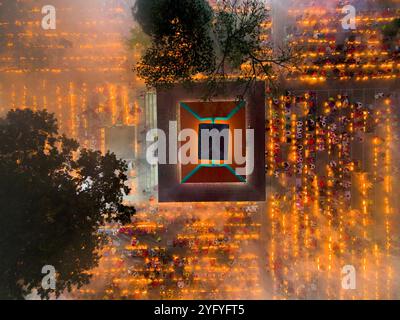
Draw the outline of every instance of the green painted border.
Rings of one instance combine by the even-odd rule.
[[[211,121],[213,124],[217,121],[228,121],[238,112],[245,106],[245,101],[241,101],[228,115],[227,117],[214,117],[216,118],[208,117],[204,118],[200,116],[190,108],[186,103],[180,102],[180,106],[193,115],[197,120],[202,121]],[[181,183],[185,183],[192,177],[202,168],[207,167],[205,168],[214,167],[223,167],[228,169],[239,181],[244,183],[248,181],[241,176],[237,175],[234,169],[229,165],[225,164],[221,165],[215,164],[200,164],[182,180]]]
[[[216,118],[210,117],[204,117],[206,118],[201,117],[186,104],[182,102],[180,102],[180,106],[193,115],[197,120],[202,121],[212,121],[210,122],[214,123],[217,121],[227,121],[229,120],[238,112],[244,107],[245,107],[245,101],[241,101],[228,115],[227,117],[214,117]]]
[[[239,181],[243,183],[247,182],[246,179],[241,176],[237,175],[235,171],[230,165],[224,164],[220,165],[216,164],[200,164],[184,178],[181,182],[182,184],[185,183],[191,178],[202,168],[210,168],[217,167],[221,168],[222,167],[228,169]]]

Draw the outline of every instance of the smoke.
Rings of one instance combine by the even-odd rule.
[[[367,174],[354,176],[354,194],[360,198],[364,191],[368,195],[364,200],[372,218],[365,220],[361,200],[350,210],[343,213],[342,230],[331,223],[337,219],[318,207],[313,214],[301,208],[291,192],[294,181],[286,177],[268,189],[269,200],[264,204],[242,203],[159,204],[153,203],[136,203],[138,213],[132,225],[124,230],[111,226],[118,234],[110,236],[110,244],[101,252],[102,258],[99,267],[90,271],[93,277],[90,284],[60,298],[101,299],[150,299],[154,298],[173,299],[324,299],[398,298],[399,279],[397,273],[400,263],[398,254],[399,206],[397,197],[400,153],[398,146],[398,135],[390,139],[383,126],[377,134],[382,142],[378,149],[377,181],[373,176],[373,170],[368,170]],[[33,71],[8,63],[10,56],[5,55],[0,81],[0,114],[12,108],[45,108],[56,113],[62,131],[86,141],[95,140],[94,147],[101,148],[99,128],[116,123],[123,103],[130,105],[136,98],[132,91],[141,90],[141,85],[131,71],[132,62],[124,43],[133,23],[130,12],[132,2],[91,0],[83,1],[52,1],[57,10],[57,31],[45,32],[38,27],[32,27],[29,31],[46,45],[34,61]],[[325,10],[333,13],[341,1],[310,1],[272,0],[275,44],[288,34],[300,11],[312,5],[315,10]],[[357,290],[342,289],[342,270],[345,265],[353,265],[357,272]],[[385,1],[348,1],[360,12],[379,6],[386,7]],[[374,135],[369,135],[365,143],[369,159],[367,167],[373,166]],[[391,196],[385,189],[389,174],[383,171],[388,158],[385,150],[390,150]],[[33,12],[34,21],[41,22],[40,9]],[[93,116],[79,116],[91,108],[95,110]],[[37,10],[47,3],[42,0],[34,3]],[[87,128],[96,130],[78,133],[88,120]],[[385,197],[391,204],[389,214],[386,213]],[[399,128],[393,125],[390,130],[399,133]],[[364,187],[360,179],[367,179],[369,183]],[[101,110],[109,110],[107,119]],[[315,222],[308,218],[315,213]],[[291,191],[282,195],[284,188]],[[129,90],[130,94],[123,94],[124,90]]]

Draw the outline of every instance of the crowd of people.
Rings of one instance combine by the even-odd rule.
[[[298,64],[292,70],[290,79],[314,81],[324,81],[328,79],[345,80],[356,80],[363,81],[375,79],[397,79],[400,75],[400,11],[394,5],[370,7],[366,3],[356,6],[355,27],[344,28],[342,24],[345,16],[341,9],[347,4],[342,1],[337,1],[327,6],[323,6],[316,4],[295,9],[289,11],[290,23],[286,28],[287,40],[295,49],[298,54]]]
[[[102,279],[104,283],[101,289],[92,286],[78,290],[75,294],[84,298],[121,299],[150,299],[154,298],[169,299],[203,298],[208,299],[247,298],[261,298],[262,285],[257,251],[261,235],[261,225],[259,221],[259,206],[255,204],[223,204],[219,207],[206,207],[202,204],[191,215],[189,206],[175,210],[159,207],[156,215],[138,214],[131,225],[122,227],[114,226],[100,231],[112,239],[112,243],[105,251],[99,269],[93,271],[93,283],[97,283]]]
[[[314,92],[295,94],[289,92],[277,99],[271,99],[268,112],[266,150],[266,171],[270,179],[272,193],[269,204],[271,212],[271,240],[272,244],[268,253],[269,269],[276,285],[275,291],[288,298],[338,297],[340,290],[340,281],[329,282],[335,271],[340,273],[340,266],[347,260],[355,264],[363,262],[373,249],[385,251],[385,245],[375,247],[379,237],[379,224],[382,218],[382,203],[372,202],[382,190],[382,184],[388,183],[390,174],[381,167],[382,162],[388,167],[393,165],[388,162],[394,147],[388,143],[400,133],[394,129],[398,124],[391,95],[377,93],[371,103],[365,104],[346,94],[339,94],[324,101],[318,101],[318,94]],[[389,133],[381,128],[388,125],[387,120],[393,128]],[[386,195],[389,202],[394,206],[393,197]],[[318,284],[318,280],[324,281],[325,285]],[[324,292],[318,291],[323,286]],[[389,218],[385,223],[391,223]]]

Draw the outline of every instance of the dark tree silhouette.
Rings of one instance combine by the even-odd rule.
[[[200,79],[208,84],[209,91],[205,96],[212,97],[229,80],[234,79],[247,83],[246,89],[251,87],[257,79],[267,79],[272,85],[278,69],[286,68],[294,65],[295,56],[290,48],[276,48],[268,39],[266,27],[271,18],[263,0],[220,0],[215,8],[211,8],[207,0],[137,0],[133,12],[134,18],[143,32],[150,37],[150,42],[136,68],[139,77],[143,79],[148,86],[163,89],[178,83],[189,84]],[[132,36],[131,43],[139,43],[137,30]]]
[[[127,165],[113,154],[108,153],[104,156],[99,152],[88,150],[79,150],[79,144],[75,141],[59,135],[56,119],[46,111],[34,112],[29,109],[10,111],[5,118],[0,120],[0,299],[22,299],[35,289],[44,298],[49,298],[53,293],[57,296],[67,290],[87,284],[91,278],[85,272],[96,266],[100,258],[99,251],[106,242],[106,238],[96,231],[107,222],[114,221],[128,223],[135,210],[122,204],[124,194],[129,194],[130,190],[125,184]],[[47,291],[42,288],[42,267],[51,264],[56,270],[56,290]]]
[[[150,37],[152,43],[145,53],[137,68],[138,74],[151,86],[159,85],[166,86],[173,84],[176,80],[185,81],[190,80],[196,73],[206,73],[214,69],[215,61],[215,56],[211,34],[211,27],[213,12],[207,1],[203,0],[138,0],[133,10],[134,17],[146,35]]]
[[[382,28],[382,32],[385,38],[385,41],[389,43],[394,41],[394,40],[398,35],[400,32],[400,18],[398,18],[385,25]]]

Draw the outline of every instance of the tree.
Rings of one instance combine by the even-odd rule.
[[[140,28],[135,27],[131,29],[130,36],[127,40],[126,43],[128,49],[132,50],[136,50],[143,51],[143,50],[148,48],[151,44],[150,37],[145,34]]]
[[[183,81],[191,80],[192,76],[199,73],[206,73],[214,69],[215,61],[213,43],[210,33],[213,14],[212,10],[207,1],[203,0],[138,0],[133,10],[133,15],[145,34],[149,35],[152,44],[147,50],[137,67],[138,74],[149,86],[167,86],[173,84],[176,80]]]
[[[129,223],[131,215],[135,213],[134,208],[123,206],[123,194],[129,194],[130,190],[125,184],[127,164],[110,153],[103,155],[99,152],[84,149],[79,150],[79,144],[75,141],[59,135],[56,119],[46,111],[34,112],[29,109],[10,111],[4,120],[0,118],[0,299],[21,299],[35,290],[44,298],[49,298],[53,294],[58,296],[67,290],[87,284],[90,279],[86,272],[96,266],[100,257],[99,252],[107,239],[96,231],[110,221]],[[40,285],[44,276],[41,272],[45,265],[55,266],[56,272],[56,289],[48,292]]]
[[[247,90],[259,79],[264,79],[268,80],[270,86],[275,86],[275,81],[276,71],[284,69],[294,65],[296,57],[290,47],[282,48],[274,47],[269,40],[267,24],[270,20],[270,15],[268,10],[265,6],[265,2],[260,0],[221,0],[216,10],[214,24],[214,31],[216,39],[217,61],[216,68],[206,79],[209,89],[209,95],[211,96],[223,89],[226,82],[232,76],[241,82],[246,83],[245,90]]]
[[[139,75],[150,87],[164,88],[177,83],[189,83],[199,79],[205,80],[208,84],[211,97],[227,79],[232,78],[247,82],[249,88],[256,79],[268,79],[271,83],[276,73],[275,67],[284,68],[293,65],[295,59],[294,55],[289,48],[276,49],[267,39],[265,25],[269,19],[269,13],[262,0],[221,0],[215,10],[210,9],[207,0],[186,1],[162,0],[138,0],[134,10],[134,17],[144,32],[151,36],[152,44],[144,54],[136,69]]]
[[[386,42],[392,42],[400,32],[400,18],[396,18],[398,19],[395,19],[389,23],[384,25],[382,28],[382,32],[385,38]]]

